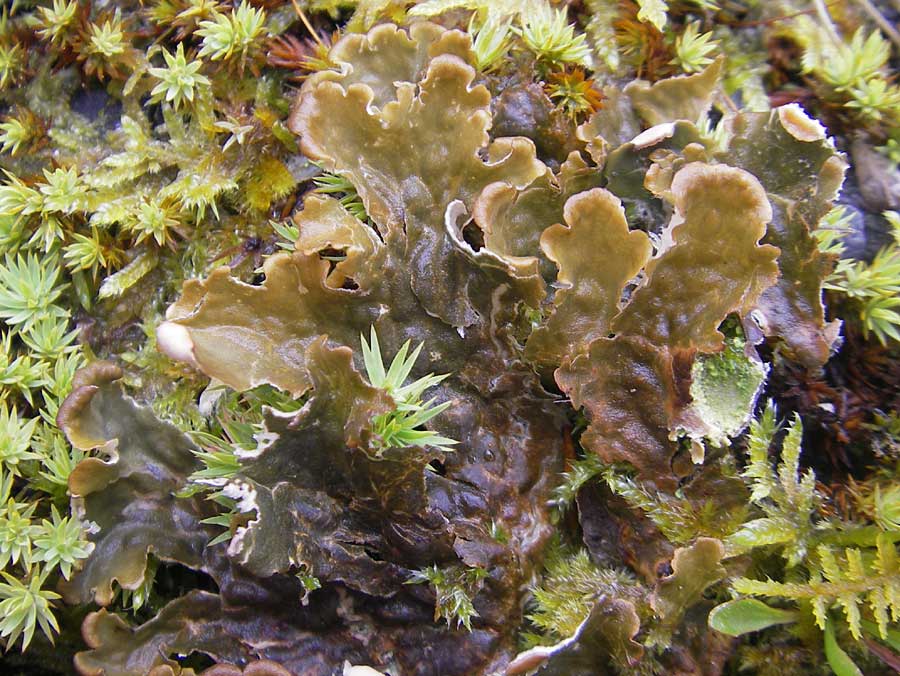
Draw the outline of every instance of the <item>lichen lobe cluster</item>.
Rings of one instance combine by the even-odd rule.
[[[172,654],[194,650],[231,663],[271,658],[297,674],[330,674],[346,661],[408,673],[487,674],[513,663],[524,590],[553,530],[548,499],[564,463],[565,423],[548,388],[554,383],[588,419],[581,445],[610,465],[628,463],[640,481],[670,492],[688,475],[673,438],[682,430],[704,436],[689,394],[695,359],[726,348],[720,325],[731,314],[748,323],[756,310],[772,318],[789,301],[770,292],[779,282],[779,255],[810,233],[771,203],[775,188],[760,178],[746,149],[717,159],[699,143],[681,143],[697,130],[682,120],[648,144],[623,143],[590,164],[576,150],[555,174],[538,156],[530,138],[491,138],[491,94],[477,79],[468,36],[417,22],[407,32],[387,24],[340,40],[330,54],[337,65],[306,80],[290,122],[305,154],[356,186],[370,220],[364,224],[330,198],[311,197],[295,219],[300,234],[293,251],[268,257],[259,286],[238,281],[224,268],[188,283],[157,333],[161,350],[240,391],[268,384],[304,400],[300,411],[267,413],[266,433],[230,482],[242,503],[230,543],[204,547],[211,507],[198,497],[175,498],[195,469],[191,441],[125,398],[108,371],[75,389],[59,419],[73,443],[108,454],[80,464],[69,486],[98,531],[90,535],[98,551],[66,589],[70,601],[109,603],[113,581],[130,590],[140,586],[148,554],[201,571],[213,579],[219,593],[195,591],[170,603],[152,620],[134,630],[105,610],[90,616],[85,626],[91,650],[77,658],[83,673],[136,674],[169,662]],[[451,452],[405,448],[374,454],[371,419],[392,409],[387,394],[366,382],[355,346],[372,325],[392,354],[408,339],[426,344],[427,360],[412,375],[438,370],[452,374],[434,389],[436,399],[453,405],[429,425],[460,444]],[[429,565],[483,570],[473,595],[477,618],[470,633],[433,623],[428,591],[406,584],[414,571]],[[652,235],[630,228],[614,186],[628,184],[627,166],[652,164],[654,180],[628,189],[662,197],[672,216]],[[615,634],[605,649],[636,661],[637,613],[629,601],[600,599],[588,621]],[[674,624],[693,599],[677,595],[689,564],[659,583],[659,615]],[[647,88],[633,106],[654,124],[667,115],[669,92]],[[301,572],[319,578],[314,610],[301,605]],[[826,343],[821,312],[814,306],[796,320]],[[720,542],[701,540],[694,546],[717,554],[703,584],[719,579]],[[780,120],[749,121],[750,133],[768,133]],[[569,663],[545,650],[549,674]],[[834,152],[819,138],[801,141],[832,158]],[[781,322],[766,329],[790,344]],[[481,244],[465,236],[467,227],[481,231]],[[623,619],[610,629],[603,612]],[[604,126],[595,119],[579,133]]]
[[[389,25],[341,41],[333,54],[357,57],[342,72],[325,72],[306,83],[293,123],[307,153],[356,182],[373,225],[362,224],[329,199],[311,198],[297,219],[301,235],[293,253],[269,257],[261,286],[250,286],[219,270],[203,281],[190,281],[158,332],[160,348],[239,390],[271,384],[307,401],[295,416],[271,414],[266,424],[270,439],[244,462],[236,479],[249,518],[226,546],[207,547],[200,560],[186,560],[149,530],[136,550],[202,570],[214,578],[220,594],[179,598],[128,639],[129,650],[103,639],[120,620],[101,612],[90,621],[94,649],[78,658],[82,670],[101,663],[108,673],[131,673],[158,663],[160,656],[143,642],[150,639],[164,653],[177,652],[189,625],[191,648],[236,663],[250,656],[275,658],[296,673],[330,673],[346,660],[417,672],[426,653],[435,673],[476,673],[507,662],[515,652],[515,627],[507,619],[519,609],[521,591],[551,530],[547,505],[552,478],[561,470],[562,420],[534,374],[519,360],[509,324],[521,303],[537,304],[543,292],[535,260],[523,269],[521,261],[475,250],[451,231],[445,214],[455,202],[470,210],[479,191],[500,180],[522,189],[545,170],[528,139],[499,140],[486,150],[490,96],[474,80],[463,35],[421,23],[408,35]],[[464,442],[450,454],[399,448],[376,460],[369,444],[372,418],[391,408],[383,393],[366,383],[350,349],[371,324],[394,351],[406,337],[427,344],[430,358],[454,374],[435,389],[439,401],[453,400],[453,408],[432,422],[439,432]],[[416,569],[432,563],[484,569],[488,573],[475,599],[477,625],[470,634],[431,623],[432,603],[425,590],[405,584]],[[120,555],[96,562],[106,577],[74,580],[85,601],[98,585],[137,586],[123,571]],[[300,609],[301,585],[292,575],[303,570],[322,580],[315,611]],[[114,466],[137,454],[157,477],[166,473],[141,445],[121,437]],[[254,589],[253,618],[240,623],[243,604],[241,587]],[[191,518],[179,530],[200,529],[204,514],[194,498]],[[326,248],[346,254],[335,266],[318,255]],[[106,509],[122,523],[130,523],[131,508]],[[492,522],[509,536],[500,542],[489,532]],[[66,415],[77,419],[88,414],[93,403]],[[94,536],[100,544],[114,534],[108,527]],[[425,470],[431,460],[441,461],[441,473]],[[289,621],[284,599],[297,600]],[[285,636],[285,647],[272,634]]]

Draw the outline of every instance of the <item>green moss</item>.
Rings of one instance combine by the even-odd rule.
[[[525,605],[527,643],[543,646],[544,673],[573,673],[599,658],[623,673],[687,672],[707,656],[733,650],[705,625],[706,610],[732,590],[777,604],[777,617],[798,617],[797,638],[773,625],[734,659],[763,673],[776,645],[786,673],[811,664],[866,665],[863,638],[890,642],[896,621],[896,410],[886,403],[869,428],[852,419],[843,432],[876,434],[872,458],[865,443],[842,444],[860,481],[830,500],[807,465],[836,482],[842,474],[802,445],[800,417],[781,430],[773,407],[751,423],[744,458],[742,435],[771,369],[722,321],[737,314],[774,373],[771,391],[781,397],[783,372],[818,373],[839,344],[821,305],[823,282],[838,315],[859,326],[889,373],[898,338],[898,254],[892,242],[872,260],[842,259],[848,212],[833,207],[844,165],[822,129],[797,107],[769,108],[797,96],[837,134],[853,129],[892,158],[900,133],[898,90],[886,69],[895,53],[880,17],[823,3],[753,2],[398,0],[129,0],[112,4],[50,0],[11,3],[0,16],[0,559],[0,633],[7,648],[42,642],[85,613],[62,611],[62,601],[99,601],[148,623],[133,633],[114,612],[88,616],[78,670],[142,674],[193,650],[235,663],[271,656],[302,672],[311,639],[339,670],[347,657],[402,675],[432,660],[440,673],[475,675],[508,663]],[[823,373],[850,409],[875,399],[834,363]],[[223,596],[199,590],[189,568],[212,577]],[[282,647],[273,647],[271,625],[292,612]],[[121,387],[110,382],[111,367],[97,357],[124,365]],[[760,610],[760,600],[737,599],[730,608]],[[397,358],[384,365],[374,332]],[[422,622],[421,610],[433,602],[436,622]]]
[[[706,436],[714,443],[726,445],[729,438],[734,438],[748,425],[759,394],[766,379],[767,367],[757,358],[750,358],[745,354],[746,343],[737,337],[727,340],[724,350],[716,354],[702,356],[695,361],[692,371],[691,394],[694,409],[709,430]]]

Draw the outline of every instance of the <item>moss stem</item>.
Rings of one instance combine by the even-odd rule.
[[[840,45],[842,43],[842,39],[837,29],[832,20],[826,4],[821,0],[812,0],[817,14],[821,22],[831,38],[836,45]]]
[[[321,39],[317,32],[313,27],[310,22],[297,0],[291,0],[295,11],[313,38],[322,49],[328,49]]]

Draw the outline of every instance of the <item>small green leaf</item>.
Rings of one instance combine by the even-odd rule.
[[[667,23],[667,16],[668,4],[663,0],[638,0],[638,4],[640,8],[638,15],[638,19],[644,22],[648,22],[655,26],[658,30],[662,31]]]
[[[863,676],[862,672],[837,642],[831,621],[827,621],[825,627],[824,644],[825,654],[829,665],[837,676]]]
[[[732,636],[738,636],[763,629],[774,625],[794,622],[797,618],[797,612],[772,608],[764,603],[754,599],[738,599],[721,604],[712,610],[708,619],[709,626],[717,631]]]
[[[783,518],[772,518],[764,517],[747,522],[736,532],[727,538],[726,543],[739,551],[744,551],[756,547],[787,543],[796,538],[796,530],[791,522]]]
[[[370,335],[371,345],[367,343],[362,335],[361,340],[367,374],[372,385],[376,387],[382,387],[385,381],[385,373],[380,348],[374,326],[370,327]]]

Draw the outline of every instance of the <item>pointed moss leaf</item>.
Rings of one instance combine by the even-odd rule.
[[[376,331],[373,325],[370,329],[370,341],[366,342],[365,338],[361,334],[360,339],[363,352],[365,368],[371,384],[376,387],[385,388],[386,375],[384,370],[383,361]]]
[[[422,344],[418,345],[413,354],[407,359],[407,355],[410,345],[410,341],[405,341],[393,359],[385,377],[386,388],[391,390],[399,388],[408,376],[422,348]]]
[[[709,626],[718,631],[731,636],[738,636],[748,633],[761,630],[771,626],[795,622],[798,617],[797,612],[773,608],[755,599],[737,599],[719,605],[710,612],[708,620]]]

